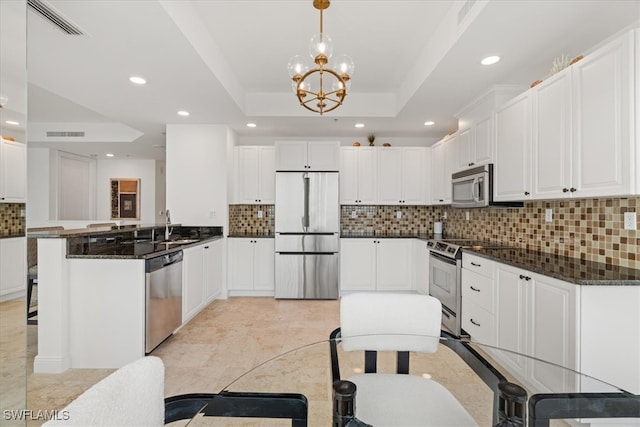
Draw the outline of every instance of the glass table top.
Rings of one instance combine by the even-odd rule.
[[[532,404],[541,399],[545,405],[552,404],[553,409],[570,410],[593,416],[593,408],[607,404],[618,405],[617,397],[623,397],[622,406],[640,421],[640,397],[605,382],[565,367],[507,350],[445,336],[440,337],[409,336],[413,340],[438,340],[437,351],[433,353],[410,353],[409,373],[425,380],[435,381],[444,386],[467,411],[475,423],[469,425],[492,426],[503,420],[510,407],[505,406],[504,386],[508,384],[525,393],[527,397],[514,398],[526,412],[520,414],[528,425]],[[345,380],[363,373],[365,355],[363,351],[344,351],[343,346],[346,339],[337,338],[313,343],[274,357],[247,372],[220,390],[213,390],[211,395],[203,394],[191,401],[192,412],[188,426],[292,426],[291,420],[256,417],[211,416],[208,412],[215,412],[216,399],[226,395],[245,396],[254,393],[264,396],[287,394],[303,395],[306,401],[309,426],[335,426],[334,383],[335,378]],[[378,352],[377,373],[395,373],[397,354],[393,352]],[[331,348],[335,348],[339,363],[332,368]],[[578,409],[574,409],[576,398],[587,399]],[[549,406],[534,406],[539,415]],[[243,408],[248,401],[241,399],[236,405]],[[358,416],[357,393],[356,389],[355,417]],[[271,407],[279,404],[270,402],[266,406]],[[569,396],[568,400],[557,399]],[[507,399],[513,398],[506,392]],[[334,375],[338,368],[340,375]],[[431,425],[426,419],[424,425]]]

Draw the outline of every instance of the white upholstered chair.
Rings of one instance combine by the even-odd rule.
[[[163,426],[165,415],[164,390],[164,364],[160,358],[153,356],[143,357],[120,368],[99,382],[92,386],[62,410],[58,412],[58,419],[49,421],[43,426],[134,426],[138,427],[149,426]]]
[[[340,345],[344,351],[365,351],[365,372],[349,378],[340,378],[337,364],[333,363],[333,379],[347,379],[356,385],[355,416],[360,420],[376,427],[389,426],[397,427],[402,426],[473,426],[477,424],[456,398],[443,386],[434,380],[409,374],[409,352],[421,352],[432,353],[437,351],[441,329],[441,302],[431,296],[412,294],[356,293],[342,297],[340,305]],[[376,356],[379,351],[398,353],[397,373],[376,373]],[[337,359],[337,352],[332,352],[332,357]]]

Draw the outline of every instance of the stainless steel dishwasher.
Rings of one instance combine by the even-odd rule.
[[[149,353],[174,332],[182,324],[182,269],[183,251],[177,251],[171,253],[148,259],[145,265],[146,299],[146,333],[145,352]]]

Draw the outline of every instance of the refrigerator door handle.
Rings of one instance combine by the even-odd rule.
[[[303,229],[305,232],[308,231],[309,225],[309,189],[310,179],[308,174],[304,172],[303,177],[304,201],[304,206],[302,222]]]

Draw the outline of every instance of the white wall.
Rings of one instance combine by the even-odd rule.
[[[50,192],[50,150],[46,148],[31,148],[27,147],[27,206],[26,211],[27,227],[31,227],[36,223],[41,224],[49,220]]]
[[[229,136],[228,128],[223,125],[190,125],[168,124],[166,128],[166,159],[167,207],[171,212],[172,222],[185,225],[202,226],[206,225],[227,227],[227,143]]]
[[[97,163],[96,184],[97,190],[96,205],[97,220],[111,221],[110,216],[110,178],[123,178],[140,179],[140,218],[139,223],[144,224],[156,224],[156,161],[148,159],[126,159],[124,160],[99,160]]]

